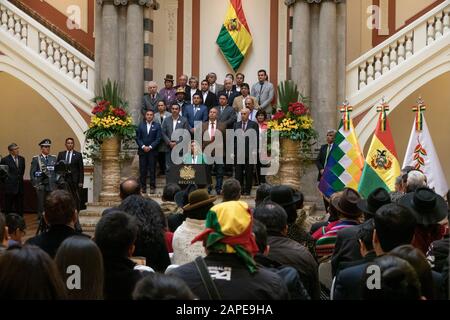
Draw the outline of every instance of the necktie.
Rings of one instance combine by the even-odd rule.
[[[227,96],[229,99],[230,95],[230,91],[227,91]]]
[[[325,167],[327,163],[327,162],[331,149],[331,145],[332,147],[331,143],[329,146],[328,144],[327,150],[325,162]]]
[[[211,140],[214,140],[215,136],[215,131],[214,122],[211,122]]]
[[[243,122],[243,131],[246,131],[246,123]]]
[[[44,157],[45,161],[44,159],[46,166],[48,163],[48,157],[46,156]]]
[[[195,106],[194,111],[194,116],[195,116],[198,110],[198,108],[199,107]]]
[[[18,159],[16,156],[14,159],[17,169],[19,167],[18,160]]]
[[[259,103],[260,105],[261,103],[261,95],[263,88],[264,83],[261,83],[261,85],[258,99]]]

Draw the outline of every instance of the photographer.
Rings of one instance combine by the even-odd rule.
[[[3,180],[0,176],[0,181],[4,187],[5,199],[5,214],[16,213],[23,217],[24,184],[23,178],[25,169],[25,158],[19,155],[19,145],[13,143],[8,146],[9,155],[1,159],[0,165],[4,166],[6,170],[2,170]]]
[[[38,203],[38,211],[40,222],[37,232],[38,233],[45,229],[45,223],[43,219],[44,205],[45,200],[48,194],[57,188],[55,171],[56,157],[50,154],[51,139],[45,139],[39,143],[41,150],[41,154],[33,157],[31,164],[30,175],[31,183],[36,190]]]
[[[69,137],[65,141],[66,151],[62,151],[58,153],[57,159],[57,163],[59,163],[63,160],[66,165],[66,169],[61,175],[65,183],[67,184],[67,188],[63,188],[71,193],[74,199],[76,206],[77,211],[80,211],[82,205],[81,200],[81,191],[83,187],[84,179],[84,171],[83,158],[81,153],[74,150],[74,139]]]

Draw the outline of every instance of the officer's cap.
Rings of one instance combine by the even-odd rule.
[[[42,140],[39,144],[39,146],[43,147],[44,146],[51,146],[51,140],[49,139],[46,139]]]

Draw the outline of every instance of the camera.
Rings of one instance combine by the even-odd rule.
[[[0,165],[0,183],[5,183],[8,177],[9,169],[7,165]]]

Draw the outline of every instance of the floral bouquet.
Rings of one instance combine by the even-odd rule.
[[[102,95],[94,98],[95,106],[92,111],[93,116],[91,118],[89,129],[85,132],[87,140],[93,140],[97,143],[101,143],[105,139],[111,138],[118,135],[121,139],[134,139],[136,128],[131,117],[126,110],[127,103],[121,98],[117,82],[112,83],[109,79],[102,89]]]
[[[278,131],[281,138],[288,138],[292,140],[309,142],[317,137],[317,133],[313,127],[313,120],[311,116],[310,109],[306,104],[309,103],[309,99],[298,93],[297,86],[291,81],[286,81],[278,86],[279,106],[276,113],[272,117],[268,124],[269,131]]]

